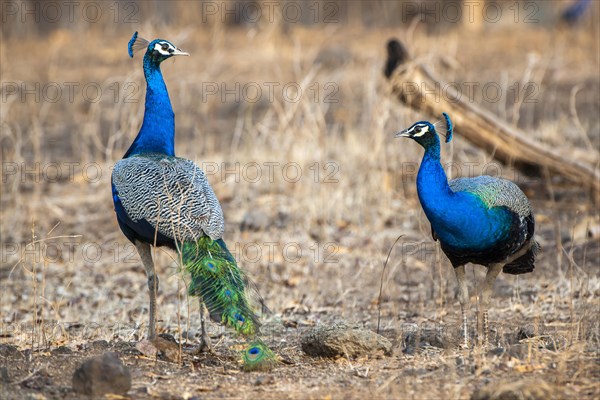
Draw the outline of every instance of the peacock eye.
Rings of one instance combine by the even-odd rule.
[[[166,50],[165,51],[169,49],[169,48],[168,44],[164,43],[163,43],[161,47],[162,47],[162,50]]]
[[[415,130],[416,133],[420,133],[421,131],[421,127],[416,127]]]

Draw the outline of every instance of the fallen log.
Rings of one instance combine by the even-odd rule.
[[[449,85],[438,77],[424,64],[413,61],[405,47],[394,38],[387,43],[388,57],[383,74],[388,78],[392,92],[401,102],[414,109],[439,119],[443,111],[451,116],[458,133],[475,145],[489,152],[496,159],[506,164],[511,164],[529,174],[541,175],[545,173],[563,176],[573,183],[579,184],[588,189],[595,204],[600,204],[600,173],[598,163],[599,155],[594,155],[595,164],[583,161],[575,157],[569,157],[571,152],[566,151],[562,154],[557,151],[529,138],[524,132],[474,104],[461,99],[462,95],[453,85]],[[440,88],[444,88],[443,96],[439,95]]]

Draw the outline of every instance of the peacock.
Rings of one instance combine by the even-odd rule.
[[[572,24],[579,22],[585,14],[591,4],[591,0],[576,0],[570,5],[565,9],[563,11],[561,15],[561,19],[565,22]]]
[[[144,51],[143,69],[147,85],[143,122],[138,134],[122,159],[117,162],[112,173],[112,192],[117,221],[122,232],[136,247],[146,272],[150,299],[148,333],[149,338],[156,337],[156,297],[159,284],[152,257],[152,246],[165,246],[177,252],[182,266],[191,276],[188,293],[199,298],[201,305],[201,341],[198,351],[211,350],[202,311],[205,305],[212,320],[232,328],[250,341],[243,354],[244,369],[261,369],[276,364],[276,355],[259,338],[260,322],[255,310],[260,306],[263,312],[266,308],[254,285],[240,268],[223,240],[224,218],[221,206],[202,169],[189,160],[175,156],[174,144],[175,130],[174,114],[160,67],[162,62],[172,57],[190,55],[166,40],[156,39],[151,42],[141,38],[136,31],[127,46],[131,58],[138,51]]]
[[[425,151],[417,176],[417,192],[422,207],[431,225],[433,239],[439,241],[442,249],[453,265],[458,284],[458,291],[462,314],[462,324],[465,348],[469,343],[467,310],[469,298],[464,266],[469,262],[487,267],[486,277],[481,285],[480,299],[481,303],[479,319],[483,321],[483,344],[488,342],[488,310],[494,281],[500,272],[516,275],[533,272],[535,259],[540,247],[534,238],[535,222],[530,202],[517,185],[510,181],[490,176],[480,176],[472,178],[459,178],[448,181],[446,174],[440,162],[440,141],[434,125],[426,121],[421,121],[414,124],[409,128],[396,133],[395,137],[407,137],[414,140],[423,147]],[[447,142],[451,141],[453,130],[449,114],[443,113],[447,127],[445,135]]]

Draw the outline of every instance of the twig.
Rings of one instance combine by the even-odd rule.
[[[401,234],[395,241],[390,248],[385,262],[382,271],[380,283],[380,287],[378,301],[378,311],[377,330],[378,335],[380,331],[381,304],[383,285],[383,281],[387,264],[389,260],[392,251],[397,242],[405,235]]]

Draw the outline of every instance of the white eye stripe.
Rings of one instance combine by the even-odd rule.
[[[154,49],[163,55],[169,55],[172,53],[168,50],[175,50],[175,47],[170,44],[166,42],[158,42],[160,43],[156,43]],[[162,46],[166,44],[169,48],[167,50],[163,50]]]
[[[419,126],[421,129],[421,131],[412,135],[414,137],[420,137],[424,135],[425,133],[429,132],[429,127],[427,126]]]

